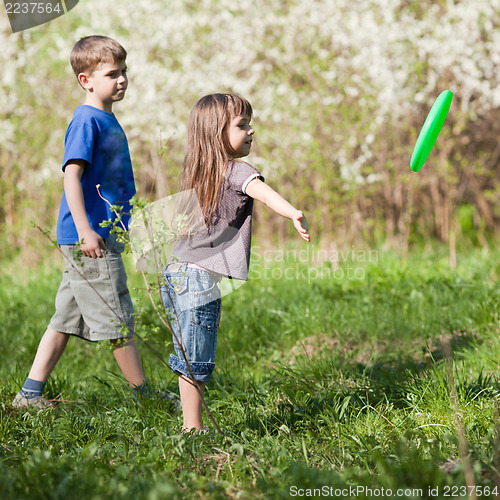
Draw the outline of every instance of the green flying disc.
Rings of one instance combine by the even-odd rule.
[[[411,159],[411,169],[416,172],[420,170],[427,159],[435,143],[444,123],[452,101],[453,94],[450,90],[445,90],[438,96],[427,117],[418,137]]]

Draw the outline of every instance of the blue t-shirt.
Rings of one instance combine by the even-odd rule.
[[[123,223],[128,230],[130,206],[129,201],[135,193],[135,185],[127,139],[123,130],[114,115],[88,105],[81,105],[76,108],[73,118],[68,127],[65,138],[65,150],[62,169],[72,160],[84,160],[86,164],[81,181],[86,211],[92,229],[103,238],[107,238],[111,229],[99,227],[102,221],[117,218],[107,202],[100,198],[96,185],[100,185],[99,189],[103,197],[113,205],[121,205],[123,209]],[[78,242],[78,234],[63,191],[57,226],[57,244],[74,244]]]

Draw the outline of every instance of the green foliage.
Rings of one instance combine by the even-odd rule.
[[[474,251],[460,255],[457,271],[448,270],[438,250],[431,254],[411,254],[405,268],[395,255],[380,251],[378,262],[356,263],[364,272],[362,279],[336,278],[330,275],[289,279],[266,278],[264,261],[255,263],[262,275],[224,298],[216,371],[206,391],[208,405],[225,434],[191,437],[180,435],[181,417],[175,414],[171,404],[154,399],[135,402],[109,351],[84,342],[72,341],[47,385],[48,395],[62,400],[58,408],[40,412],[13,410],[10,403],[24,379],[52,309],[60,272],[51,266],[26,273],[21,281],[15,272],[3,274],[0,281],[0,428],[0,498],[64,499],[73,496],[84,499],[175,498],[289,498],[293,488],[357,488],[357,498],[368,498],[367,489],[407,489],[406,498],[418,498],[418,490],[466,485],[459,458],[454,417],[450,401],[450,383],[456,386],[477,485],[492,487],[498,462],[497,407],[500,395],[498,327],[500,289],[491,272],[498,268],[499,252]],[[166,358],[172,345],[142,291],[139,276],[130,271],[129,278],[138,311],[137,328]],[[146,372],[156,387],[176,392],[176,379],[154,355],[140,347]],[[450,335],[454,353],[453,380],[449,380],[441,340],[443,335]],[[273,269],[297,263],[290,259],[270,264]]]
[[[175,193],[185,145],[188,112],[200,96],[217,91],[234,91],[250,99],[255,111],[256,140],[248,161],[260,169],[268,182],[311,217],[311,234],[346,243],[424,241],[432,236],[446,242],[450,236],[477,244],[499,227],[500,211],[497,163],[499,80],[494,48],[500,44],[500,9],[490,0],[472,2],[384,0],[353,2],[349,0],[256,0],[252,6],[259,15],[249,16],[247,9],[231,0],[178,2],[173,0],[121,1],[121,9],[111,9],[106,2],[87,0],[66,15],[36,29],[11,35],[6,15],[0,18],[0,63],[3,69],[0,84],[0,225],[6,246],[0,244],[0,255],[41,243],[25,224],[32,216],[44,227],[54,227],[62,188],[61,162],[66,128],[74,109],[85,97],[68,65],[71,47],[82,36],[100,32],[118,39],[127,50],[130,82],[126,98],[113,108],[128,137],[140,197],[154,199]],[[417,135],[434,100],[445,87],[455,92],[451,110],[431,156],[419,175],[411,172],[408,165]],[[257,205],[257,217],[268,224],[255,224],[260,240],[289,237],[288,224]],[[474,208],[473,227],[460,232],[461,205]]]

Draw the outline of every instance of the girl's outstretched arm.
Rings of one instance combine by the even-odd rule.
[[[262,202],[278,214],[293,221],[295,228],[303,239],[309,242],[310,238],[308,224],[303,212],[295,208],[280,195],[269,186],[259,179],[257,178],[251,180],[246,188],[246,193],[253,198]]]

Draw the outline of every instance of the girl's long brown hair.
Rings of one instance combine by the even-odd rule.
[[[195,190],[205,221],[209,226],[219,201],[224,179],[232,153],[229,143],[229,126],[232,119],[238,116],[252,117],[252,107],[247,100],[237,95],[228,93],[207,95],[199,100],[191,111],[188,122],[188,135],[187,148],[182,169],[180,186],[182,191]]]

